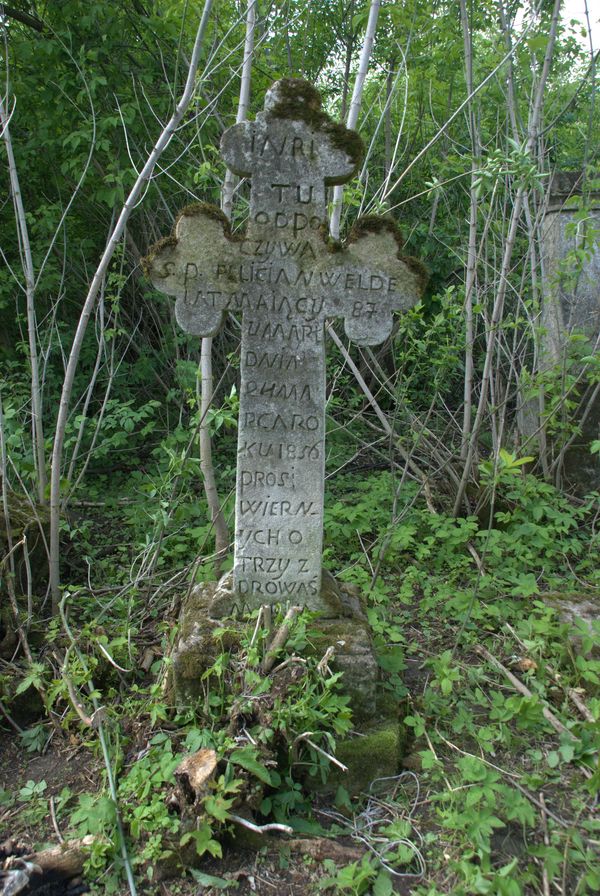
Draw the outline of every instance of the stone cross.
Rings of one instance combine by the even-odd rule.
[[[357,135],[332,121],[322,112],[320,94],[306,81],[287,79],[273,84],[255,121],[236,124],[223,134],[220,151],[229,168],[238,176],[251,178],[249,221],[244,235],[232,234],[226,219],[215,206],[193,205],[180,214],[173,236],[158,243],[147,259],[147,270],[156,288],[177,298],[175,309],[178,322],[186,332],[199,336],[215,336],[228,310],[242,315],[241,364],[233,584],[234,599],[250,609],[265,603],[289,602],[322,610],[321,581],[325,447],[325,373],[324,324],[328,318],[342,317],[348,338],[361,345],[376,345],[391,334],[393,312],[415,305],[422,290],[422,269],[412,260],[399,258],[399,236],[391,219],[367,218],[360,220],[346,247],[330,240],[326,222],[326,189],[351,178],[360,160],[361,144]]]

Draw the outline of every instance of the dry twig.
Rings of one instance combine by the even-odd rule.
[[[576,707],[584,719],[589,722],[594,723],[595,719],[589,709],[575,689],[566,686],[562,683],[560,674],[544,659],[544,664],[545,668],[558,685],[564,690],[568,697]],[[505,627],[523,649],[528,652],[526,646],[516,633],[509,623],[505,623]]]
[[[484,658],[497,669],[503,673],[517,691],[527,698],[531,698],[533,694],[526,686],[482,645],[476,645],[473,649],[477,653]],[[568,736],[573,741],[578,742],[578,738],[558,719],[546,705],[542,704],[542,711],[545,718],[557,733]],[[592,772],[586,766],[581,765],[582,772],[588,779],[592,777]]]

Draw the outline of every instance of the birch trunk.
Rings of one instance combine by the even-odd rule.
[[[477,270],[477,247],[478,203],[476,180],[480,162],[480,150],[473,101],[473,69],[472,38],[466,5],[466,0],[460,0],[460,13],[463,36],[465,59],[465,70],[467,93],[470,98],[468,106],[468,119],[472,150],[468,246],[466,267],[464,308],[465,312],[465,364],[463,394],[463,416],[461,450],[461,460],[465,462],[468,452],[468,442],[471,429],[472,414],[473,364],[474,323],[473,309]]]
[[[201,344],[201,360],[200,364],[201,382],[201,412],[199,434],[201,465],[205,493],[215,532],[215,572],[218,579],[229,545],[228,528],[220,501],[216,484],[212,454],[212,445],[208,415],[213,397],[212,350],[213,337],[203,337]],[[241,77],[239,102],[236,117],[236,123],[241,123],[247,119],[250,95],[251,71],[256,23],[256,0],[249,0],[247,8],[245,41]],[[230,169],[227,169],[221,196],[221,207],[228,220],[232,219],[234,189],[237,178]]]
[[[365,36],[360,58],[359,67],[354,87],[346,124],[349,129],[354,129],[357,124],[365,81],[373,46],[380,6],[380,0],[371,0],[369,15]],[[340,235],[340,226],[343,196],[343,186],[334,186],[333,195],[333,209],[330,222],[330,231],[333,238],[339,241]]]
[[[512,258],[517,231],[525,197],[525,189],[521,186],[517,191],[511,214],[509,227],[498,278],[498,283],[488,335],[479,401],[468,444],[460,486],[457,491],[453,512],[456,517],[460,512],[471,470],[477,440],[481,427],[487,403],[491,376],[491,366],[495,353],[498,331],[501,324],[505,299],[512,263]],[[530,154],[534,149],[539,133],[545,87],[552,63],[560,12],[561,0],[555,0],[553,10],[549,36],[542,68],[529,115],[526,148]]]
[[[27,327],[31,370],[31,393],[32,437],[38,499],[40,505],[46,502],[46,467],[42,412],[42,400],[38,354],[38,337],[35,304],[35,275],[29,234],[16,163],[13,150],[8,115],[1,96],[0,99],[0,125],[8,159],[8,169],[20,246],[25,286]]]
[[[249,103],[251,78],[251,67],[254,48],[254,38],[256,22],[256,0],[249,0],[247,9],[245,43],[241,77],[240,93],[236,121],[239,124],[247,119]],[[237,179],[233,172],[228,168],[225,177],[222,189],[221,207],[228,220],[232,219],[233,195]]]

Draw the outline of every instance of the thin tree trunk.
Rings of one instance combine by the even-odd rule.
[[[355,82],[346,125],[350,129],[354,129],[357,123],[361,104],[363,91],[373,45],[380,5],[380,0],[371,0],[369,16],[359,63],[359,68]],[[334,239],[340,239],[340,226],[343,196],[343,185],[334,186],[333,197],[333,209],[330,222],[330,232]]]
[[[250,93],[251,73],[251,67],[254,48],[254,38],[256,23],[256,0],[249,0],[247,11],[244,53],[241,76],[240,93],[236,121],[239,124],[247,119]],[[233,172],[228,168],[225,177],[222,189],[221,207],[228,220],[232,219],[233,197],[234,189],[237,179]]]
[[[396,63],[396,59],[393,55],[389,62],[389,67],[386,79],[386,100],[384,130],[385,156],[384,167],[386,179],[390,177],[392,165],[392,136],[391,129],[392,125],[391,116],[391,100],[394,77],[394,70]]]
[[[455,516],[459,514],[470,475],[477,439],[480,431],[487,402],[491,371],[491,366],[494,356],[498,330],[501,324],[503,310],[520,215],[522,210],[525,192],[524,187],[519,187],[512,210],[501,266],[498,277],[498,285],[489,329],[479,401],[468,444],[461,481],[456,497],[453,512]],[[561,0],[555,0],[547,46],[541,73],[529,117],[526,149],[530,154],[534,149],[539,132],[545,87],[552,63],[560,12]]]
[[[350,33],[346,46],[345,60],[342,91],[342,97],[340,113],[340,119],[345,119],[347,112],[347,107],[352,56],[354,45],[353,35]]]
[[[50,520],[50,586],[52,595],[53,611],[57,613],[60,597],[60,554],[59,533],[61,510],[61,464],[68,413],[75,375],[86,330],[100,287],[116,248],[123,236],[127,222],[150,178],[157,162],[168,145],[193,97],[195,80],[205,33],[212,5],[212,0],[206,0],[197,32],[186,82],[181,98],[171,118],[161,133],[143,168],[130,192],[108,241],[84,302],[68,360],[61,395],[55,433],[51,471]]]
[[[0,125],[8,159],[8,167],[18,232],[25,285],[24,289],[26,296],[26,310],[31,378],[32,437],[38,499],[41,504],[46,502],[46,470],[42,413],[42,402],[37,343],[38,338],[35,305],[35,275],[28,229],[18,173],[13,151],[8,116],[2,99],[0,96]]]
[[[212,351],[213,337],[203,337],[201,343],[201,359],[200,363],[201,383],[201,405],[199,435],[201,466],[205,493],[215,532],[215,573],[218,579],[229,545],[229,536],[227,524],[219,498],[212,456],[212,445],[208,414],[213,397]],[[247,119],[249,105],[251,78],[251,72],[256,24],[256,0],[249,0],[247,8],[245,41],[241,75],[240,92],[236,120],[238,124]],[[232,219],[234,189],[237,178],[231,170],[227,169],[221,193],[221,207],[228,220]]]
[[[201,380],[201,398],[199,435],[201,466],[205,493],[215,533],[215,574],[218,579],[229,545],[229,539],[228,528],[218,494],[212,456],[212,447],[208,415],[213,397],[212,348],[212,337],[203,337],[201,345],[201,360],[200,364]]]
[[[460,460],[465,461],[468,451],[468,442],[471,429],[472,407],[474,331],[474,317],[473,310],[477,271],[477,248],[478,202],[476,183],[480,161],[480,144],[475,117],[473,94],[473,52],[472,40],[465,0],[460,0],[460,13],[463,35],[465,59],[465,70],[467,93],[470,98],[468,106],[468,118],[472,152],[471,169],[469,231],[466,268],[464,305],[465,315],[465,363],[463,393],[463,417]]]

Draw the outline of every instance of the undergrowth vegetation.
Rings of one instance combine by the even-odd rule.
[[[262,892],[432,896],[586,896],[600,891],[600,663],[598,623],[576,618],[600,601],[598,483],[600,363],[592,293],[559,325],[547,313],[577,296],[598,256],[599,109],[596,86],[598,57],[581,24],[561,14],[561,3],[447,0],[279,2],[126,0],[0,3],[0,34],[4,76],[0,90],[0,225],[0,783],[0,855],[23,839],[23,856],[57,839],[85,839],[86,879],[96,894],[251,892],[256,868],[275,877]],[[395,318],[392,336],[378,347],[348,345],[338,318],[326,330],[327,414],[324,566],[363,599],[379,670],[375,730],[363,730],[336,662],[337,636],[324,646],[318,620],[305,611],[288,619],[285,607],[217,623],[197,696],[183,702],[173,696],[172,677],[181,607],[200,583],[212,583],[231,568],[240,380],[240,317],[232,313],[216,335],[202,342],[177,327],[171,298],[152,288],[141,261],[170,231],[181,207],[225,201],[236,238],[248,223],[250,185],[230,179],[218,149],[221,135],[238,118],[257,116],[272,81],[297,75],[317,86],[331,119],[347,122],[361,47],[371,48],[358,128],[367,152],[340,204],[330,203],[334,251],[361,215],[386,214],[403,226],[406,256],[419,256],[431,276],[421,302]],[[569,219],[561,258],[549,266],[545,246],[551,194]],[[184,757],[202,757],[206,774],[198,788],[181,772]],[[253,834],[251,858],[237,877],[228,863]],[[275,660],[267,662],[275,633],[287,631]],[[377,752],[386,753],[386,773],[370,774]],[[354,787],[354,772],[349,756],[370,780]],[[575,192],[569,201],[559,187],[565,177]]]
[[[505,452],[495,468],[483,462],[480,512],[461,518],[427,508],[416,485],[385,471],[333,475],[327,483],[325,563],[364,592],[380,667],[382,704],[401,706],[404,778],[395,798],[397,816],[377,828],[376,850],[340,869],[326,862],[319,885],[328,892],[390,894],[395,880],[408,879],[419,896],[482,893],[511,896],[536,892],[544,875],[564,881],[565,893],[592,894],[600,886],[599,825],[594,809],[598,784],[599,683],[598,632],[581,625],[574,640],[549,602],[555,593],[597,594],[598,579],[594,500],[574,502],[527,473],[521,460]],[[68,733],[102,757],[104,785],[86,792],[59,791],[53,808],[68,836],[95,835],[86,867],[99,892],[118,892],[124,871],[123,844],[134,874],[149,888],[158,868],[193,865],[193,855],[220,858],[228,832],[241,831],[234,817],[250,809],[260,823],[286,824],[298,834],[348,836],[348,818],[360,835],[365,796],[347,792],[342,778],[332,793],[337,808],[332,819],[314,793],[328,777],[338,741],[348,738],[353,725],[339,673],[332,673],[312,644],[316,621],[306,612],[297,617],[274,673],[260,671],[269,635],[260,617],[215,631],[220,647],[204,677],[203,696],[184,713],[176,713],[168,696],[169,656],[181,585],[160,589],[85,587],[67,590],[63,602],[64,626],[56,621],[47,633],[42,654],[15,686],[3,675],[3,707],[36,687],[57,730],[43,720],[22,730],[23,748],[33,753]],[[119,572],[123,550],[114,548],[112,530],[126,531],[133,555],[142,548],[135,516],[145,513],[146,495],[141,493],[138,505],[109,504],[115,514],[112,526],[73,527],[70,536],[78,551],[84,546],[98,583]],[[174,799],[175,771],[184,756],[201,749],[215,750],[217,770],[191,825]],[[29,780],[16,792],[2,791],[2,810],[25,830],[39,828],[49,805],[44,781]],[[188,548],[190,533],[184,528],[169,535],[171,557]],[[517,691],[489,656],[518,677],[528,694]],[[568,695],[576,693],[588,714],[582,717]],[[559,733],[548,721],[548,710],[564,726]],[[190,460],[186,482],[192,482],[196,463]],[[140,665],[149,645],[152,663]],[[215,873],[204,877],[233,885]]]

